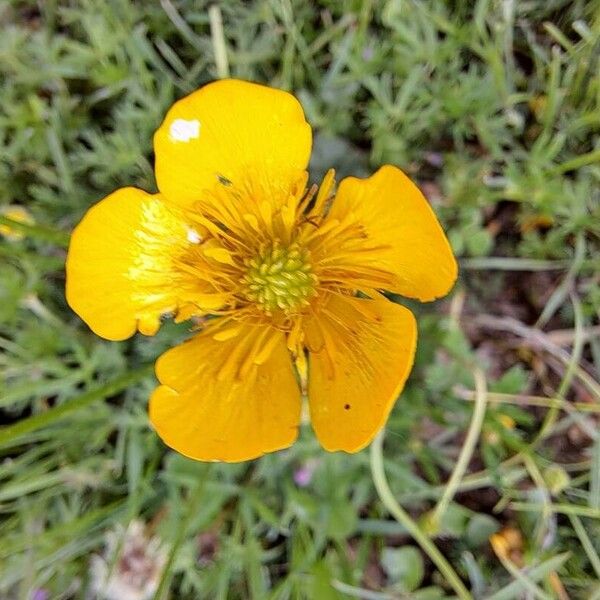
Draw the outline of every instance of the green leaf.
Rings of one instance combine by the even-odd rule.
[[[478,547],[487,543],[490,536],[499,529],[499,524],[497,520],[487,514],[476,514],[469,520],[466,531],[466,539],[471,546]]]
[[[313,598],[321,600],[342,600],[343,596],[332,586],[332,581],[334,577],[328,564],[324,559],[314,565],[311,570],[312,578],[311,580],[310,591],[307,595],[308,598]]]
[[[358,519],[356,514],[356,510],[350,502],[342,501],[338,503],[332,503],[326,508],[325,515],[325,527],[326,535],[332,539],[343,540],[349,537],[356,529]]]
[[[406,592],[410,592],[416,590],[420,585],[424,576],[424,566],[421,552],[416,548],[412,546],[406,546],[399,548],[391,548],[387,547],[383,549],[381,557],[381,564],[390,582],[401,591]]]

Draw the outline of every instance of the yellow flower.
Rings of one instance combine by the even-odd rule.
[[[489,539],[490,543],[495,554],[502,560],[508,560],[515,563],[519,566],[523,566],[523,558],[522,554],[523,548],[523,541],[521,533],[517,528],[509,525],[500,531],[491,535]]]
[[[27,209],[18,205],[11,205],[0,210],[0,214],[18,223],[22,223],[28,225],[33,225],[34,221],[31,215]],[[0,234],[10,241],[18,241],[24,239],[24,234],[20,231],[15,229],[9,225],[4,224],[0,224]]]
[[[67,261],[67,298],[70,305],[98,335],[111,340],[124,340],[137,331],[153,336],[166,313],[179,321],[198,316],[210,317],[191,340],[166,352],[157,362],[156,371],[160,384],[150,399],[150,419],[165,443],[184,455],[199,460],[243,461],[290,446],[296,437],[302,408],[298,372],[306,377],[311,423],[325,449],[355,452],[366,446],[383,425],[412,367],[416,343],[416,325],[411,311],[386,299],[378,290],[385,290],[427,302],[446,294],[456,280],[457,266],[445,236],[431,208],[414,184],[397,167],[385,166],[368,179],[345,178],[334,195],[334,172],[329,170],[319,189],[308,186],[307,166],[311,148],[311,129],[296,98],[285,92],[238,80],[223,80],[208,85],[174,104],[154,137],[158,193],[152,195],[135,188],[121,188],[90,209],[73,233]]]

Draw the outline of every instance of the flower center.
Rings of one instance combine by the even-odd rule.
[[[246,262],[248,269],[242,281],[246,284],[244,292],[246,299],[256,303],[266,314],[271,315],[277,310],[281,310],[287,313],[293,312],[309,304],[308,299],[314,295],[317,278],[313,273],[309,260],[309,253],[294,243],[287,247],[283,247],[276,243],[268,247],[257,256]]]

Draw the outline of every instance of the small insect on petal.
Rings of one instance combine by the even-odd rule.
[[[192,139],[198,138],[200,134],[200,122],[196,120],[175,119],[170,125],[169,132],[170,137],[173,141],[184,142],[188,142]]]

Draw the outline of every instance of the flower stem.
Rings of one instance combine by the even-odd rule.
[[[390,513],[407,531],[434,563],[461,600],[473,600],[471,595],[455,571],[431,540],[425,534],[410,516],[396,501],[387,481],[384,468],[382,450],[384,434],[383,429],[371,444],[371,469],[374,483],[379,496],[384,505]]]
[[[487,402],[487,388],[485,375],[480,368],[475,368],[473,373],[475,382],[475,405],[471,422],[464,444],[462,448],[455,467],[447,483],[443,494],[436,506],[433,513],[433,523],[440,524],[449,504],[452,500],[461,483],[463,477],[471,459],[481,431],[485,414]]]

